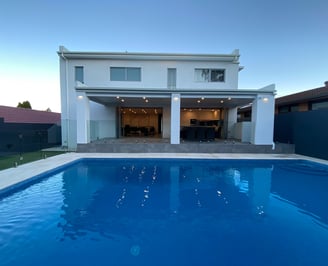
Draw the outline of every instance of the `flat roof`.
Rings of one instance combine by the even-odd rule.
[[[135,52],[127,52],[129,51],[121,52],[109,52],[71,51],[62,46],[59,47],[58,55],[64,58],[71,59],[101,59],[124,60],[163,60],[170,61],[168,60],[181,61],[217,61],[226,62],[239,63],[239,59],[240,55],[238,49],[235,49],[232,53],[226,54],[217,54],[179,53],[157,53]]]

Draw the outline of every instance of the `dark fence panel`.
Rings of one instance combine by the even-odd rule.
[[[3,121],[0,121],[0,153],[25,152],[34,151],[62,144],[61,143],[61,136],[60,127],[56,125],[50,124],[36,124],[14,123],[3,123]]]
[[[295,144],[295,152],[303,155],[320,158],[328,160],[328,109],[323,110],[319,110],[303,112],[293,112],[275,115],[274,142],[289,143]]]

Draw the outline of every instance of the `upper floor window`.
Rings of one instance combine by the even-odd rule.
[[[133,67],[110,67],[110,80],[113,81],[141,81],[141,68]]]
[[[225,70],[223,69],[195,69],[195,81],[200,82],[224,82],[225,80]]]
[[[80,81],[78,82],[84,83],[84,71],[83,66],[75,66],[75,81]]]
[[[175,89],[176,87],[176,68],[168,68],[167,84],[169,89]]]

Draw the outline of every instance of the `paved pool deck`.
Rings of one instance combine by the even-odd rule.
[[[302,159],[316,162],[328,165],[328,161],[294,154],[250,154],[226,153],[228,154],[220,153],[194,153],[196,154],[190,153],[67,153],[55,156],[29,163],[21,165],[15,168],[11,168],[0,171],[0,194],[5,191],[30,179],[53,169],[83,158],[170,158],[193,159]]]

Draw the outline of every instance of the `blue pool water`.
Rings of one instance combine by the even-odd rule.
[[[102,159],[85,159],[56,171],[23,189],[18,189],[0,198],[0,265],[83,265],[269,265],[328,265],[328,166],[299,160],[288,161],[244,160]]]

